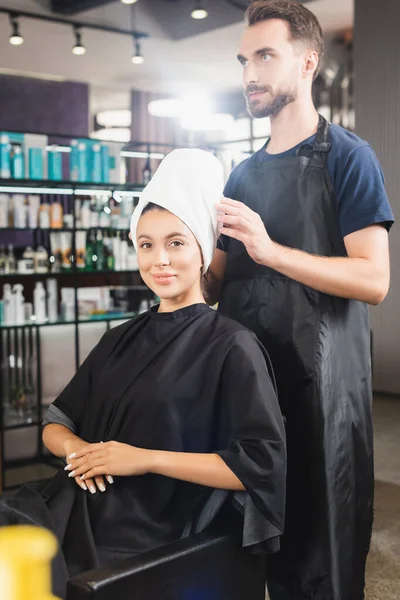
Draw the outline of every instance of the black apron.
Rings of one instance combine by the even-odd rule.
[[[255,332],[270,354],[276,375],[281,407],[287,422],[288,456],[288,477],[286,522],[281,551],[269,559],[268,576],[282,585],[291,598],[309,600],[363,600],[365,562],[369,548],[373,516],[373,449],[371,407],[372,403],[369,318],[367,304],[323,294],[298,283],[267,267],[257,264],[249,257],[243,244],[231,238],[229,243],[226,272],[219,310]],[[268,160],[263,149],[251,157],[234,196],[260,215],[272,240],[285,246],[321,256],[347,256],[339,225],[337,203],[326,168],[326,158],[331,146],[328,140],[329,125],[321,116],[314,146],[302,145],[295,156]]]

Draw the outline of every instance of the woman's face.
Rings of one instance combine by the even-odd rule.
[[[177,217],[168,211],[153,209],[141,216],[137,228],[138,263],[140,272],[143,280],[150,289],[163,300],[172,300],[176,299],[180,302],[187,300],[194,303],[200,300],[194,296],[201,295],[200,281],[201,277],[202,259],[201,251],[196,239],[188,227]]]

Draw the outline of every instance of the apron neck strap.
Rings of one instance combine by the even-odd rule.
[[[329,124],[323,116],[319,114],[319,122],[318,127],[315,144],[314,143],[313,148],[314,152],[322,152],[326,153],[330,151],[331,144],[328,140]]]
[[[299,147],[296,153],[297,156],[306,156],[310,158],[314,155],[321,155],[321,153],[326,156],[330,150],[331,144],[328,140],[329,124],[322,115],[319,115],[319,122],[315,141],[313,145],[305,143]]]

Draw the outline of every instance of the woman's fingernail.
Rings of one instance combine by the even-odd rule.
[[[65,466],[64,469],[65,470],[69,470],[72,466],[72,464],[69,464]]]
[[[76,455],[76,453],[73,453],[69,455],[68,458],[71,459],[75,457]]]
[[[99,488],[101,492],[105,492],[106,490],[106,488],[104,484],[102,482],[99,486]]]
[[[80,478],[81,480],[85,479],[85,475],[82,475]]]
[[[107,476],[106,478],[108,482],[108,483],[113,484],[114,482],[113,477],[111,476]]]
[[[91,485],[93,486],[90,486],[89,491],[90,489],[91,494],[95,494],[96,492],[95,486]]]
[[[69,473],[68,476],[68,477],[72,478],[70,477],[74,477],[75,473],[75,471],[73,471]]]
[[[87,491],[87,487],[85,483],[81,483],[83,484],[81,486],[83,490]]]

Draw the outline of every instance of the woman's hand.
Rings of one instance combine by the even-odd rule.
[[[92,445],[76,437],[65,441],[64,445],[64,449],[67,465],[65,468],[66,471],[71,471],[71,465],[74,458],[86,448]],[[102,476],[95,477],[93,481],[92,477],[84,480],[77,476],[74,478],[79,487],[85,491],[88,489],[92,494],[96,493],[96,486],[102,492],[106,491],[104,479]],[[108,483],[113,483],[112,477],[107,477]]]
[[[89,444],[74,453],[76,456],[70,456],[66,470],[70,470],[70,475],[78,479],[83,483],[82,479],[87,483],[92,477],[96,478],[102,475],[131,476],[144,475],[150,471],[156,452],[151,450],[139,448],[126,444],[114,441],[96,444]]]

